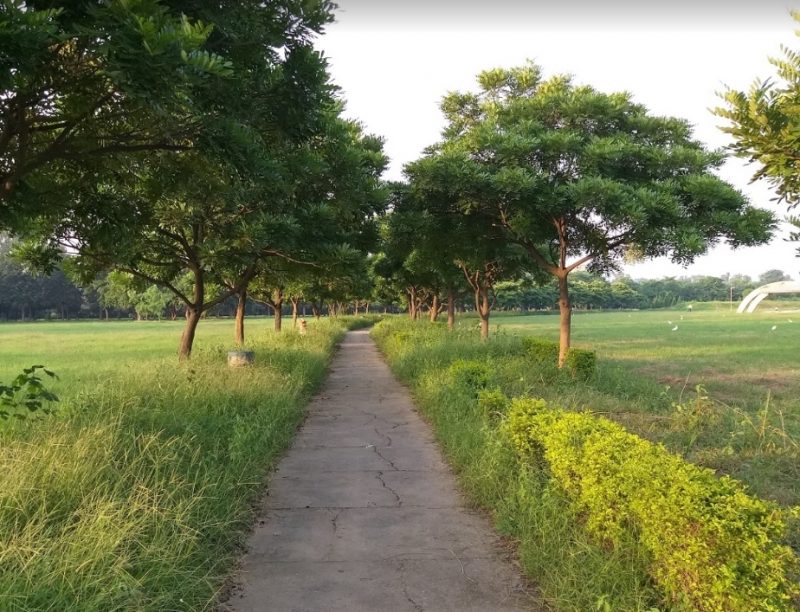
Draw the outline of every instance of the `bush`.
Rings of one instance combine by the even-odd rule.
[[[478,392],[478,404],[485,422],[492,424],[499,422],[505,415],[510,403],[509,399],[500,388],[494,388],[492,389],[483,389]]]
[[[460,359],[453,362],[448,369],[448,374],[455,383],[471,389],[477,394],[477,392],[487,387],[491,378],[491,372],[487,364],[474,360],[466,360]]]
[[[596,369],[596,352],[581,349],[569,348],[565,362],[565,365],[571,372],[574,377],[584,380],[587,380],[594,376]]]
[[[555,367],[558,361],[559,346],[557,342],[536,338],[526,337],[521,340],[526,354],[538,365],[550,368]],[[565,368],[576,378],[587,380],[594,375],[596,368],[596,352],[574,348],[569,348],[565,362]]]
[[[502,427],[522,461],[546,469],[566,493],[577,516],[584,517],[587,531],[613,547],[633,532],[651,559],[651,575],[672,604],[682,609],[717,611],[787,610],[800,592],[795,580],[799,562],[790,548],[782,544],[786,525],[778,509],[770,503],[748,496],[741,484],[728,477],[717,478],[712,471],[688,463],[658,446],[639,438],[613,422],[585,413],[572,413],[548,408],[543,400],[515,399]]]
[[[554,366],[558,361],[559,346],[557,342],[550,341],[537,338],[525,337],[522,340],[523,347],[527,355],[538,364]]]

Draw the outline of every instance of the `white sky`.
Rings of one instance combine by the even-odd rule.
[[[437,141],[445,124],[437,104],[448,91],[475,90],[475,76],[484,69],[522,65],[529,58],[542,66],[545,74],[570,73],[577,81],[607,92],[626,90],[654,113],[686,118],[695,126],[695,136],[714,148],[728,144],[728,137],[716,127],[723,122],[708,110],[721,104],[716,94],[726,86],[746,90],[755,78],[767,78],[775,73],[767,58],[779,56],[781,43],[797,50],[800,46],[789,10],[799,6],[782,0],[682,0],[657,6],[644,0],[586,1],[497,0],[490,2],[459,0],[340,0],[336,20],[317,43],[329,59],[333,80],[342,88],[349,117],[360,119],[368,131],[384,137],[391,165],[386,178],[401,179],[403,165],[419,157],[424,147]],[[661,259],[625,267],[625,272],[636,278],[704,274],[743,273],[755,277],[768,269],[779,268],[797,278],[800,265],[794,246],[784,241],[785,226],[769,245],[733,251],[721,245],[686,269]],[[765,185],[748,183],[754,169],[733,158],[723,169],[722,176],[750,197],[752,204],[772,209],[782,218],[786,211],[770,202],[773,195]]]

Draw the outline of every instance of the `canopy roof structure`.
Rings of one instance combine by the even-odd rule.
[[[737,309],[738,313],[748,312],[749,313],[754,312],[758,305],[770,294],[777,294],[800,293],[800,282],[792,281],[778,281],[780,282],[769,283],[755,289],[745,296]]]

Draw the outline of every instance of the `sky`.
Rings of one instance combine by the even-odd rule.
[[[520,66],[530,59],[542,67],[545,75],[571,74],[577,84],[588,84],[603,92],[628,91],[654,114],[686,118],[695,128],[694,136],[712,148],[725,147],[731,140],[717,127],[724,123],[709,110],[722,104],[717,94],[727,87],[746,90],[756,78],[768,78],[775,73],[767,58],[781,56],[781,44],[799,50],[800,44],[790,10],[800,5],[778,0],[686,0],[651,2],[644,0],[516,0],[338,0],[336,20],[316,42],[328,59],[333,80],[341,88],[348,117],[360,120],[367,131],[383,137],[391,163],[385,178],[401,179],[403,165],[419,157],[425,147],[439,140],[444,121],[438,106],[446,92],[476,90],[476,75],[487,68]],[[789,231],[784,223],[769,245],[733,251],[722,244],[684,269],[665,258],[624,266],[624,272],[637,279],[670,276],[745,274],[755,277],[769,269],[781,269],[797,280],[800,264],[795,246],[784,241]],[[719,171],[721,176],[747,195],[753,204],[773,211],[782,219],[786,208],[771,201],[775,196],[763,182],[750,184],[755,167],[733,158]]]

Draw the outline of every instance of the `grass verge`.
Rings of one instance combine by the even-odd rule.
[[[330,358],[349,321],[322,321],[310,324],[308,333],[257,334],[250,346],[256,353],[255,366],[233,369],[226,367],[223,339],[232,332],[230,322],[205,325],[204,336],[190,363],[178,365],[169,342],[169,354],[158,348],[170,324],[139,326],[134,323],[82,328],[36,326],[8,328],[2,365],[3,377],[27,353],[19,340],[28,334],[30,359],[43,360],[63,377],[57,388],[62,399],[54,416],[0,424],[0,610],[213,610],[252,522],[255,503],[263,491],[269,467],[294,436],[308,398],[323,378]],[[46,337],[47,355],[37,355],[36,333]],[[75,352],[75,346],[93,347],[94,354]]]
[[[500,334],[487,343],[479,343],[471,332],[447,333],[440,325],[414,324],[402,319],[379,324],[372,333],[397,375],[411,386],[420,408],[434,426],[443,448],[468,493],[476,503],[491,510],[499,529],[517,540],[524,569],[534,578],[546,600],[557,610],[638,610],[669,609],[664,594],[656,588],[651,579],[651,557],[638,541],[636,533],[623,534],[613,547],[588,535],[582,524],[584,520],[561,488],[541,471],[522,468],[493,421],[491,397],[476,401],[479,387],[498,388],[510,396],[530,394],[555,398],[566,394],[602,396],[607,379],[585,383],[560,378],[557,372],[533,371],[521,350],[521,339]],[[641,398],[636,389],[630,391]]]

